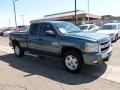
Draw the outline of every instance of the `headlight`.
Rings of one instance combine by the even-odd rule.
[[[97,43],[86,43],[85,46],[85,52],[99,52],[99,44]]]

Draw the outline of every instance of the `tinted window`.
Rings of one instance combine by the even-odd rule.
[[[34,36],[36,36],[38,31],[39,25],[40,24],[32,24],[31,27],[31,33],[30,34]]]
[[[95,27],[93,26],[95,25],[90,25],[89,28],[89,30]]]
[[[41,32],[38,34],[42,35],[46,35],[46,31],[50,30],[54,31],[54,29],[52,25],[48,23],[43,23],[40,28]]]
[[[88,28],[88,26],[80,26],[78,27],[82,30],[87,30]]]
[[[117,25],[104,25],[100,27],[102,28],[100,29],[107,30],[112,30],[117,29]]]

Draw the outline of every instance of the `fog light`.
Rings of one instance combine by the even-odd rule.
[[[96,64],[99,62],[97,61],[92,62],[95,64]]]

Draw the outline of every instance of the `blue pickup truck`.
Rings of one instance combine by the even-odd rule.
[[[73,24],[69,22],[61,21],[45,21],[41,22],[37,22],[31,23],[30,28],[28,32],[21,32],[11,33],[9,37],[10,41],[10,46],[12,46],[14,50],[15,55],[19,57],[23,56],[25,51],[33,52],[37,54],[37,55],[41,55],[59,57],[63,60],[63,63],[65,67],[65,69],[69,71],[74,73],[79,72],[84,64],[93,65],[101,64],[106,61],[108,61],[112,53],[112,50],[111,41],[109,37],[109,36],[103,34],[93,33],[86,33],[81,31],[78,27]]]

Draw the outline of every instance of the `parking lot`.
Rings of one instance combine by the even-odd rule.
[[[120,54],[119,56],[120,50],[120,40],[119,40],[111,45],[113,45],[113,53],[111,59],[106,63],[101,65],[95,66],[84,65],[82,72],[78,74],[73,74],[65,71],[63,66],[61,60],[54,58],[48,58],[50,57],[42,58],[36,58],[31,56],[27,56],[27,55],[22,58],[15,57],[13,53],[13,50],[9,47],[8,42],[9,44],[9,39],[6,37],[0,37],[0,89],[3,90],[109,90],[119,90],[120,88],[120,77],[119,79],[120,73]]]

